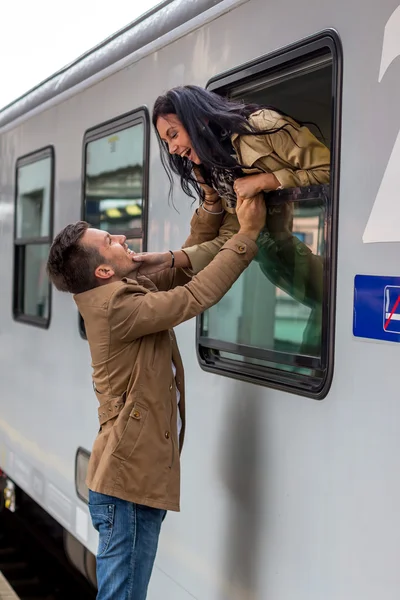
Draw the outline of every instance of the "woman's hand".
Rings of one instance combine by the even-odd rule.
[[[280,183],[273,173],[261,173],[259,174],[251,175],[240,178],[237,179],[234,184],[234,190],[237,195],[244,199],[252,198],[261,192],[274,190],[280,187]]]

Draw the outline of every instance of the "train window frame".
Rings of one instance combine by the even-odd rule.
[[[91,452],[84,448],[79,446],[76,452],[75,459],[74,477],[75,485],[75,489],[77,497],[83,502],[87,504],[89,503],[89,491],[86,484],[86,479],[87,473]],[[80,480],[79,477],[79,472],[83,467],[84,473],[84,478]],[[82,481],[83,489],[81,483]]]
[[[82,155],[81,202],[81,219],[86,221],[85,201],[86,193],[86,170],[87,148],[89,143],[142,123],[144,128],[143,145],[143,187],[142,210],[142,236],[132,236],[130,231],[130,239],[140,239],[142,243],[142,252],[147,251],[148,231],[148,211],[149,177],[150,139],[150,116],[147,106],[141,106],[133,110],[96,125],[86,130],[83,137]],[[83,340],[87,340],[86,336],[83,321],[79,314],[78,319],[79,332]],[[117,233],[125,236],[126,230]]]
[[[29,245],[37,245],[46,244],[51,245],[53,239],[54,223],[55,176],[55,149],[53,145],[49,145],[17,158],[15,166],[14,218],[13,229],[13,276],[12,309],[13,319],[17,322],[35,326],[44,329],[48,329],[50,325],[52,312],[52,285],[48,278],[48,316],[44,317],[29,315],[23,312],[23,304],[25,296],[25,285],[24,276],[25,258],[24,249]],[[48,235],[27,237],[18,236],[17,232],[18,212],[18,197],[19,193],[18,178],[18,173],[20,168],[40,161],[50,157],[50,187]]]
[[[330,51],[332,68],[331,127],[331,176],[329,186],[318,186],[320,193],[324,193],[323,188],[328,189],[326,209],[326,252],[324,258],[324,282],[323,305],[327,304],[322,322],[321,358],[323,365],[321,377],[317,379],[311,376],[277,369],[272,363],[283,365],[289,363],[279,362],[279,352],[272,350],[264,350],[253,348],[254,352],[247,355],[270,362],[269,366],[246,363],[233,357],[232,350],[235,345],[202,336],[203,314],[196,318],[196,346],[198,362],[204,371],[236,379],[241,380],[319,400],[325,398],[329,391],[333,379],[334,363],[336,296],[337,253],[339,197],[342,87],[343,56],[340,38],[335,30],[329,29],[267,55],[263,56],[216,76],[209,80],[206,88],[224,96],[259,79],[264,75],[290,71],[290,67],[301,67],[306,61],[316,59]],[[295,202],[301,199],[302,187],[275,193],[270,197],[277,204],[286,200]],[[240,349],[236,344],[236,354],[243,359],[247,356],[239,353]],[[293,354],[295,365],[302,367],[307,365],[295,364],[297,355]]]

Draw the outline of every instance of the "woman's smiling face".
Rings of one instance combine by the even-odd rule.
[[[157,120],[156,127],[161,140],[167,144],[169,153],[172,154],[181,156],[181,158],[187,158],[195,164],[199,165],[201,162],[198,156],[193,148],[191,140],[188,133],[179,119],[175,114],[169,114],[164,116],[160,116]]]

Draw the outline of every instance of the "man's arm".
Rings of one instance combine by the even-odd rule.
[[[223,246],[233,235],[239,231],[239,224],[236,215],[224,212],[216,214],[209,213],[200,207],[193,216],[191,223],[191,232],[184,244],[181,251],[174,252],[174,268],[171,268],[172,262],[172,256],[170,252],[160,253],[147,253],[139,255],[133,260],[142,260],[144,265],[139,272],[150,278],[159,290],[168,290],[178,285],[183,285],[209,264]],[[160,272],[149,272],[155,269]]]
[[[192,218],[190,235],[180,250],[174,252],[174,262],[173,266],[170,252],[158,253],[146,253],[137,255],[133,260],[142,262],[140,273],[148,277],[156,284],[159,289],[170,289],[172,277],[170,270],[171,266],[184,270],[184,272],[173,276],[179,275],[180,280],[179,284],[183,284],[185,275],[189,279],[209,264],[223,246],[233,235],[239,231],[239,225],[236,215],[227,212],[222,209],[222,203],[216,191],[204,182],[198,167],[194,167],[193,171],[202,190],[203,202]],[[156,274],[164,270],[170,273],[157,277]]]
[[[141,293],[134,292],[135,288],[128,285],[118,288],[112,297],[109,304],[109,313],[111,332],[122,341],[129,342],[146,335],[152,334],[172,328],[185,321],[199,314],[217,303],[228,290],[256,255],[257,247],[254,240],[245,235],[239,233],[226,243],[210,265],[188,283],[168,291]]]
[[[193,243],[189,246],[188,242],[184,248],[184,253],[188,256],[193,274],[197,274],[210,263],[222,247],[233,235],[239,231],[239,223],[235,214],[225,213],[220,228],[216,235],[208,240],[204,239],[199,242]]]
[[[117,289],[110,301],[108,309],[112,334],[124,341],[129,342],[143,336],[171,328],[199,314],[219,301],[249,264],[257,252],[256,240],[265,221],[266,208],[263,196],[259,196],[251,200],[238,200],[238,216],[241,227],[240,231],[226,243],[212,262],[198,275],[183,286],[164,292],[135,293],[134,288],[127,285]]]
[[[230,223],[231,217],[222,211],[216,212],[211,212],[200,207],[195,212],[192,218],[190,226],[191,230],[189,236],[183,245],[181,251],[174,252],[174,268],[171,268],[172,260],[172,256],[170,252],[162,253],[154,253],[157,261],[157,256],[165,256],[164,263],[160,265],[162,269],[160,272],[145,275],[150,278],[160,291],[166,291],[179,285],[183,285],[189,281],[200,269],[193,269],[191,263],[192,249],[201,247],[203,242],[210,240],[209,243],[218,237],[218,232],[222,233],[221,242],[218,248],[205,263],[204,266],[209,263],[226,241],[232,236]],[[147,256],[153,255],[153,253],[149,253]],[[143,273],[142,267],[139,273]]]

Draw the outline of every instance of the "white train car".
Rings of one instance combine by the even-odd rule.
[[[254,263],[220,303],[200,319],[179,326],[177,333],[187,373],[188,427],[182,467],[182,511],[165,519],[149,600],[371,600],[398,600],[400,585],[400,481],[400,406],[395,396],[400,334],[398,243],[400,239],[400,204],[398,200],[400,65],[400,8],[397,0],[366,4],[360,0],[282,0],[277,4],[260,0],[169,0],[0,111],[0,468],[86,548],[95,554],[97,539],[89,520],[83,481],[88,455],[97,430],[96,399],[92,391],[89,349],[72,298],[49,287],[44,268],[50,241],[63,226],[84,217],[94,225],[127,234],[136,249],[163,250],[179,246],[186,236],[193,205],[175,186],[175,210],[168,202],[168,180],[161,166],[158,145],[148,117],[156,97],[171,87],[190,83],[208,87],[220,93],[278,107],[301,120],[316,122],[332,150],[331,181],[329,188],[297,189],[281,195],[294,205],[293,234],[299,239],[299,262],[305,246],[321,257],[323,295],[315,322],[312,308],[290,296]],[[318,329],[311,347],[304,344],[310,326]]]

